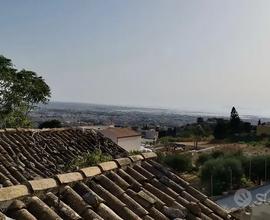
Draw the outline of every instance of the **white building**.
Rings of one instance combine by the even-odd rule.
[[[128,151],[140,150],[141,144],[141,135],[137,132],[129,128],[120,128],[112,127],[114,128],[109,128],[102,130],[98,131],[106,137],[110,139],[115,143],[122,147],[123,148]]]
[[[154,129],[151,129],[147,130],[142,130],[142,133],[145,139],[150,139],[154,141],[157,141],[159,133],[159,132]]]

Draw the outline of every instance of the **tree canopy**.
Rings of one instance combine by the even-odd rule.
[[[27,70],[17,70],[13,65],[11,60],[1,55],[0,56],[0,121],[0,127],[29,127],[31,123],[28,117],[29,112],[34,109],[35,106],[40,103],[45,103],[49,100],[50,96],[50,89],[42,77],[38,76],[35,72]]]
[[[62,126],[62,125],[61,121],[55,119],[53,120],[45,121],[41,123],[40,122],[39,129],[48,128],[61,128]]]
[[[234,106],[231,111],[230,122],[231,131],[232,133],[236,133],[240,132],[240,128],[241,120],[237,111],[236,110]]]

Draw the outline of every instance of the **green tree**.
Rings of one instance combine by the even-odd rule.
[[[233,134],[241,132],[240,131],[241,120],[238,113],[235,108],[234,106],[231,111],[230,119],[230,123],[231,131]]]
[[[163,163],[164,163],[168,166],[177,171],[182,172],[189,172],[193,169],[191,155],[189,154],[170,154],[172,155],[167,155],[162,158]]]
[[[0,115],[1,127],[28,127],[32,124],[28,116],[29,112],[34,109],[35,106],[40,103],[45,103],[49,100],[50,94],[50,89],[42,77],[38,76],[35,72],[26,70],[19,70],[15,69],[10,59],[0,55]]]
[[[221,157],[216,159],[211,159],[203,164],[201,168],[201,180],[203,184],[207,189],[209,193],[209,194],[218,195],[227,190],[233,189],[239,187],[241,183],[241,178],[243,177],[244,173],[242,166],[241,161],[235,158],[231,157],[224,157],[226,158]]]
[[[214,129],[213,134],[216,140],[217,139],[223,139],[227,137],[229,129],[229,123],[223,119],[219,119],[218,118],[217,123]]]
[[[195,126],[193,130],[194,142],[194,148],[195,146],[197,150],[198,147],[198,143],[205,134],[205,132],[202,126],[200,124],[196,126]]]
[[[54,119],[55,120],[51,120],[45,121],[41,123],[40,123],[39,127],[40,129],[45,128],[61,128],[62,126],[62,125],[61,121]]]

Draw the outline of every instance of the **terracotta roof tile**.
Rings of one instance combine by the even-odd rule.
[[[120,159],[116,159],[115,161],[118,165],[120,167],[125,167],[131,164],[131,162],[132,162],[130,158],[118,158]]]
[[[112,170],[118,168],[117,163],[114,161],[110,161],[106,162],[103,162],[98,164],[98,165],[102,171],[107,171]]]
[[[104,136],[111,137],[122,138],[126,137],[141,136],[138,132],[135,131],[130,128],[125,128],[111,127],[113,128],[108,128],[100,131],[100,133],[104,135]]]
[[[56,175],[56,179],[61,183],[59,184],[66,184],[79,181],[83,180],[83,177],[81,173],[79,172],[71,172],[73,173],[68,173]]]
[[[84,176],[88,178],[88,177],[92,177],[98,175],[99,173],[100,175],[102,171],[101,170],[98,166],[94,166],[92,167],[88,167],[80,169],[79,171],[83,173]]]
[[[57,185],[57,181],[55,179],[51,178],[46,178],[44,179],[28,181],[29,187],[30,187],[32,191],[41,191],[55,188],[59,185]]]
[[[52,191],[45,195],[42,200],[34,196],[31,196],[29,191],[30,200],[25,204],[19,205],[10,205],[6,214],[17,219],[24,215],[38,219],[42,219],[43,214],[46,218],[73,219],[90,219],[94,218],[99,219],[167,219],[229,219],[228,213],[195,189],[185,185],[181,186],[165,175],[168,171],[165,172],[163,177],[158,176],[154,176],[148,174],[142,178],[134,173],[135,169],[128,167],[129,173],[120,168],[100,174],[91,179],[85,179],[85,182],[77,181],[72,187],[66,186],[58,192]],[[169,175],[174,179],[178,180],[173,173]],[[134,184],[138,187],[132,188]],[[32,209],[37,206],[37,210]],[[145,168],[139,167],[143,170]]]
[[[25,196],[29,195],[30,193],[28,187],[24,185],[15,185],[17,186],[13,186],[2,188],[0,191],[0,202],[10,201],[10,200]]]
[[[70,162],[73,158],[83,154],[84,153],[95,150],[97,146],[100,146],[101,151],[111,155],[115,158],[127,155],[126,151],[98,133],[92,130],[83,131],[75,128],[63,128],[59,129],[12,129],[0,130],[0,188],[19,184],[31,180],[49,177],[54,175],[63,173],[65,165]]]
[[[136,156],[135,162],[125,163],[126,159],[122,160],[124,165],[122,169],[121,164],[114,161],[104,163],[99,167],[90,167],[82,169],[78,172],[55,175],[51,178],[42,179],[29,181],[26,185],[16,185],[0,188],[0,208],[5,211],[1,214],[19,220],[34,220],[38,219],[45,220],[60,219],[75,220],[88,219],[137,220],[142,219],[146,220],[161,219],[194,219],[198,220],[202,219],[206,220],[215,219],[230,219],[229,214],[219,206],[196,189],[190,186],[187,182],[167,168],[158,163],[151,157],[149,159]]]

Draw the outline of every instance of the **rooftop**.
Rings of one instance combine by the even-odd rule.
[[[63,173],[65,169],[65,165],[73,159],[87,152],[90,152],[96,149],[100,149],[104,153],[110,154],[114,158],[126,156],[127,152],[110,140],[97,133],[93,130],[82,131],[81,129],[71,128],[62,128],[60,129],[14,129],[0,130],[0,188],[19,184],[31,180],[49,177],[59,173]]]
[[[229,219],[230,217],[227,212],[203,194],[191,186],[190,184],[167,168],[155,161],[156,154],[152,152],[118,159],[111,161],[101,163],[96,166],[81,169],[76,172],[55,175],[51,178],[46,178],[38,180],[28,181],[18,185],[0,188],[0,207],[3,211],[0,215],[9,217],[20,220],[44,220],[67,219],[71,220],[88,219],[106,219],[119,220],[123,219],[132,220],[137,220],[142,219],[147,220],[158,219],[162,220],[177,219],[200,219],[211,220]]]
[[[114,127],[112,128],[108,128],[100,131],[104,136],[109,137],[123,138],[127,137],[142,136],[139,133],[130,128],[122,128]]]

